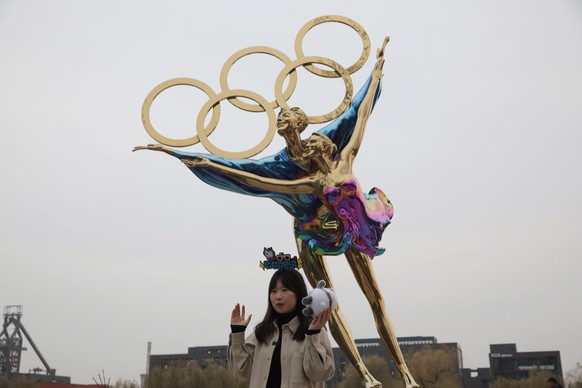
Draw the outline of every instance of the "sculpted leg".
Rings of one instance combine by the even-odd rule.
[[[379,388],[383,385],[372,376],[365,366],[358,351],[349,328],[341,312],[339,306],[332,312],[329,324],[331,333],[336,342],[355,368],[360,376],[366,388]],[[299,255],[303,263],[303,269],[311,286],[315,288],[319,280],[325,280],[327,287],[333,288],[333,284],[324,257],[310,252],[300,239],[296,239]]]
[[[394,330],[386,312],[385,304],[382,295],[375,278],[371,260],[368,256],[352,248],[350,248],[345,254],[351,269],[360,287],[364,293],[372,309],[378,332],[380,336],[390,353],[402,376],[407,388],[415,387],[419,387],[410,373],[398,344]]]

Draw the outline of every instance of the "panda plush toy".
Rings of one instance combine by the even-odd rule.
[[[302,311],[303,315],[316,318],[328,307],[332,310],[337,306],[336,296],[333,290],[329,288],[325,288],[326,282],[321,279],[318,283],[316,288],[309,292],[308,296],[307,296],[302,299],[302,303],[305,307]]]

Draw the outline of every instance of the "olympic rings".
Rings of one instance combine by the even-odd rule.
[[[232,89],[220,93],[212,97],[203,105],[197,118],[196,127],[199,140],[207,150],[213,154],[233,159],[240,158],[249,158],[259,153],[267,147],[274,137],[276,130],[276,121],[274,109],[269,107],[270,103],[264,98],[257,93],[241,89]],[[269,125],[267,133],[260,143],[248,150],[239,152],[229,152],[221,149],[210,143],[207,136],[208,130],[204,128],[204,123],[207,113],[222,100],[231,98],[234,97],[244,97],[253,100],[259,104],[267,113],[269,121]]]
[[[228,83],[228,74],[233,64],[237,61],[245,56],[256,53],[261,53],[273,56],[279,59],[286,65],[290,63],[291,59],[285,54],[277,49],[265,46],[253,46],[238,51],[229,58],[224,64],[221,70],[220,77],[221,90],[230,90]],[[242,102],[242,101],[235,97],[227,100],[237,107],[244,110],[252,112],[262,112],[261,105],[254,105]],[[294,91],[297,83],[297,73],[293,71],[290,75],[290,80],[284,95],[285,101],[288,100]],[[269,107],[273,109],[278,107],[277,101],[275,100],[269,103]]]
[[[355,63],[347,68],[348,73],[352,74],[358,70],[364,65],[368,58],[370,53],[370,40],[368,35],[361,25],[353,20],[346,17],[335,15],[329,15],[316,18],[308,22],[301,28],[296,37],[295,44],[295,51],[298,58],[301,58],[305,56],[302,48],[302,43],[305,36],[308,31],[319,24],[331,22],[336,22],[344,24],[355,30],[361,37],[363,45],[363,50],[361,55]],[[340,76],[335,71],[326,71],[318,68],[312,65],[305,65],[304,67],[313,74],[329,78],[336,78]]]
[[[283,81],[289,73],[299,66],[315,63],[323,64],[333,69],[344,81],[346,88],[344,97],[340,105],[334,110],[326,114],[318,116],[307,116],[307,121],[312,124],[328,122],[340,115],[349,105],[351,101],[353,93],[353,84],[347,70],[336,62],[324,57],[310,56],[298,59],[290,63],[282,70],[277,78],[275,85],[275,93],[278,104],[283,109],[289,109],[289,107],[285,100],[282,90]]]
[[[157,85],[146,97],[142,107],[142,121],[147,133],[155,140],[170,147],[186,147],[200,142],[210,153],[228,158],[248,158],[258,154],[268,146],[274,137],[276,130],[275,108],[289,108],[287,101],[295,90],[297,79],[296,67],[302,66],[314,74],[328,78],[342,78],[345,85],[344,98],[338,107],[329,113],[318,116],[307,116],[308,124],[324,123],[332,120],[344,112],[351,102],[353,94],[353,86],[350,75],[359,70],[366,62],[370,53],[370,39],[361,25],[351,19],[341,16],[331,15],[316,18],[305,24],[298,32],[295,41],[296,60],[292,60],[279,50],[264,46],[254,46],[235,52],[223,65],[220,75],[221,92],[217,93],[209,86],[203,82],[192,78],[174,78]],[[184,139],[173,139],[162,135],[153,127],[150,117],[151,104],[162,91],[177,85],[186,85],[195,87],[208,95],[209,99],[200,110],[196,122],[197,135]],[[225,99],[240,109],[252,112],[267,112],[269,123],[267,133],[260,143],[248,150],[237,152],[229,152],[216,147],[207,138],[217,127],[220,116],[220,101]],[[357,32],[362,39],[363,47],[362,54],[356,62],[347,68],[330,59],[318,56],[305,56],[302,47],[303,40],[308,31],[320,23],[337,22],[348,26]],[[228,73],[235,62],[247,55],[260,53],[274,56],[283,62],[285,66],[278,76],[275,83],[275,100],[270,102],[256,93],[240,89],[230,89],[228,82]],[[208,126],[204,127],[204,120],[212,108],[212,116]],[[256,105],[243,102],[238,97],[247,98],[256,101]],[[334,70],[323,70],[313,65],[314,63],[326,66]],[[289,75],[289,84],[283,92],[283,83]]]
[[[188,85],[197,88],[205,93],[211,98],[216,95],[212,88],[203,82],[192,78],[174,78],[161,83],[152,90],[146,97],[142,107],[142,121],[147,133],[155,140],[162,144],[174,147],[184,147],[193,145],[199,142],[199,137],[195,136],[185,139],[174,139],[161,135],[152,125],[150,117],[150,112],[151,106],[155,98],[163,91],[171,87],[179,85]],[[220,107],[218,104],[214,110],[209,124],[207,130],[206,136],[211,134],[217,126],[220,116]]]

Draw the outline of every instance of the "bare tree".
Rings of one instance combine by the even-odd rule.
[[[566,376],[567,388],[582,388],[582,365],[581,363],[577,363],[575,368],[574,369],[567,372]]]
[[[150,373],[147,379],[147,388],[244,388],[248,387],[248,382],[240,379],[232,375],[226,367],[215,363],[209,363],[203,368],[195,362],[189,362],[185,363],[172,363],[166,369],[155,368]]]
[[[527,379],[513,380],[501,377],[496,379],[494,383],[495,388],[537,388],[546,386],[546,379],[552,375],[549,371],[543,371],[536,369],[532,369],[534,370],[529,371],[529,375]]]
[[[383,388],[401,388],[405,386],[398,376],[395,378],[390,375],[387,360],[378,355],[373,355],[362,358],[369,371],[375,378],[383,384]],[[340,388],[352,388],[360,386],[363,386],[362,379],[351,364],[346,367],[344,377],[337,387]]]
[[[27,379],[23,377],[13,381],[2,378],[0,378],[0,388],[38,388],[38,385],[34,382]]]
[[[139,384],[136,381],[132,380],[124,380],[120,379],[118,380],[117,380],[113,387],[114,388],[140,388]]]
[[[459,375],[458,363],[456,350],[454,348],[446,349],[434,349],[429,346],[426,346],[407,357],[409,367],[417,382],[423,388],[450,388],[461,387],[461,383]]]

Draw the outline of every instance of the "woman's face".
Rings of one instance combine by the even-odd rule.
[[[305,152],[304,156],[321,156],[326,154],[325,152],[326,144],[324,139],[320,136],[313,134],[307,140],[304,144]]]
[[[294,311],[297,303],[297,298],[294,292],[283,285],[280,279],[278,279],[275,286],[270,292],[270,301],[275,311],[279,314],[286,314]]]

